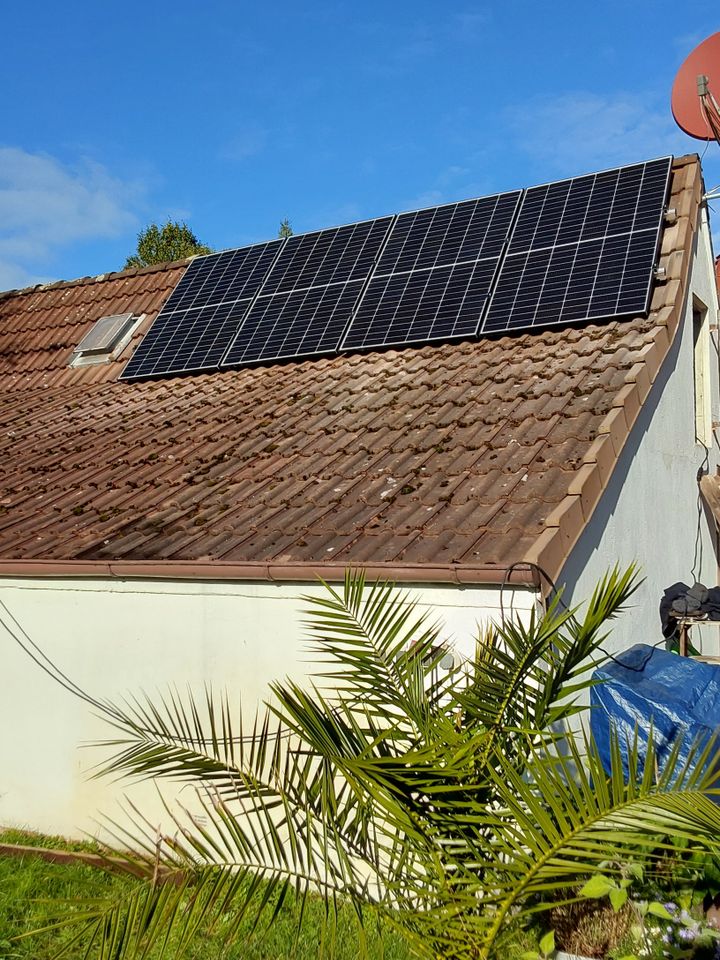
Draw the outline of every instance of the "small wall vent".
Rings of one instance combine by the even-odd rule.
[[[131,313],[107,316],[98,320],[73,351],[72,365],[81,365],[89,363],[99,363],[111,359],[127,342],[132,331],[140,318]]]

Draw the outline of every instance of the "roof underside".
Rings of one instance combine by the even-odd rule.
[[[655,287],[650,317],[476,341],[334,357],[151,382],[118,382],[119,372],[185,269],[185,263],[6,294],[0,302],[0,570],[91,570],[119,561],[123,570],[205,570],[204,577],[225,567],[261,576],[307,575],[361,564],[407,578],[495,580],[517,561],[539,561],[554,576],[593,510],[677,328],[686,289],[702,180],[696,158],[682,158],[673,165],[672,203],[680,216],[663,234],[662,261],[669,279]],[[68,368],[74,347],[100,317],[130,312],[147,317],[118,360],[92,367]]]

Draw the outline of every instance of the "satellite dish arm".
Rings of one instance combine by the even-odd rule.
[[[709,87],[709,78],[703,74],[699,74],[696,79],[698,95],[700,99],[702,113],[712,134],[712,138],[720,141],[720,108]]]

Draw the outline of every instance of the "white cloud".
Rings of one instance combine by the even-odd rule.
[[[448,34],[451,40],[468,43],[473,43],[487,35],[492,21],[492,11],[488,8],[481,7],[470,10],[457,12],[451,15],[448,25]]]
[[[267,145],[269,131],[263,128],[250,126],[235,135],[220,149],[220,159],[231,161],[241,161],[259,154],[263,152]]]
[[[11,262],[7,262],[0,258],[0,291],[4,291],[16,289],[20,289],[42,283],[50,282],[53,278],[48,276],[33,274],[16,265]]]
[[[416,195],[403,205],[407,209],[416,209],[451,202],[468,197],[479,196],[492,191],[492,185],[477,177],[476,172],[471,166],[455,164],[446,167],[438,172],[430,181],[422,192]]]
[[[576,91],[554,98],[537,98],[507,111],[507,123],[518,148],[532,155],[552,174],[577,174],[609,166],[642,160],[675,152],[682,153],[688,150],[688,139],[675,126],[668,105],[658,105],[652,98],[631,94],[601,95]]]
[[[54,257],[65,248],[79,242],[118,236],[137,227],[139,221],[134,212],[144,194],[141,185],[115,178],[101,165],[85,158],[72,167],[49,155],[29,152],[16,147],[0,147],[0,288],[43,281]]]

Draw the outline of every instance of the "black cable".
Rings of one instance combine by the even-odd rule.
[[[21,636],[13,630],[0,613],[0,625],[30,658],[38,666],[52,679],[74,696],[90,705],[107,717],[109,717],[127,727],[124,715],[109,702],[103,702],[91,696],[62,671],[32,639],[1,598],[0,606],[10,620],[17,628]],[[205,739],[183,736],[182,743],[194,746],[206,746],[211,738]],[[140,726],[133,727],[137,732],[154,737],[158,737],[158,731]],[[251,742],[254,738],[250,735],[230,738],[229,743]],[[272,735],[277,738],[290,739],[289,730]]]
[[[108,707],[89,695],[73,681],[52,661],[30,637],[2,599],[0,599],[0,606],[21,633],[24,639],[23,641],[0,615],[0,624],[34,662],[49,676],[70,693],[97,709],[106,712]]]
[[[696,568],[702,564],[702,517],[703,511],[701,490],[698,485],[697,502],[697,523],[695,537],[693,564],[691,568],[690,575],[693,583],[697,582]],[[699,486],[700,479],[709,471],[709,460],[710,448],[705,445],[703,441],[698,441],[703,447],[705,451],[705,455],[697,471],[696,478]]]
[[[506,620],[503,601],[503,594],[513,570],[519,567],[525,567],[531,570],[534,568],[538,569],[535,564],[525,561],[518,561],[511,564],[506,568],[500,588],[499,600],[501,616],[501,623]]]
[[[507,569],[501,585],[500,596],[501,620],[505,620],[502,595],[513,569],[523,566],[535,571],[540,583],[544,579],[550,588],[550,595],[556,598],[558,602],[569,615],[575,625],[578,625],[578,621],[573,612],[562,599],[562,595],[551,576],[538,564],[527,561],[522,561],[511,564]],[[640,666],[634,666],[624,663],[603,647],[599,645],[598,649],[609,659],[625,669],[640,673],[644,671],[655,651],[660,645],[666,643],[665,637],[651,646],[651,648]]]
[[[31,638],[1,598],[0,607],[22,635],[23,639],[12,629],[0,614],[0,624],[30,658],[51,678],[67,691],[106,715],[123,723],[124,716],[107,702],[103,703],[90,695],[77,684],[58,667]],[[506,568],[501,585],[499,598],[502,623],[506,620],[503,595],[513,571],[517,568],[523,567],[535,572],[540,586],[544,578],[550,589],[550,594],[555,596],[560,604],[577,625],[577,619],[563,600],[561,593],[547,571],[538,564],[527,561],[518,561],[511,564]],[[598,648],[611,660],[624,668],[639,672],[643,671],[656,647],[665,642],[664,638],[654,645],[640,668],[623,663],[603,647]],[[183,737],[183,742],[195,745],[204,745],[207,741],[190,737]],[[252,736],[242,736],[230,739],[232,743],[249,742],[253,740]],[[158,732],[138,726],[138,732],[154,736]],[[703,464],[709,461],[709,449],[705,446],[706,454]],[[279,736],[289,736],[288,732]]]

